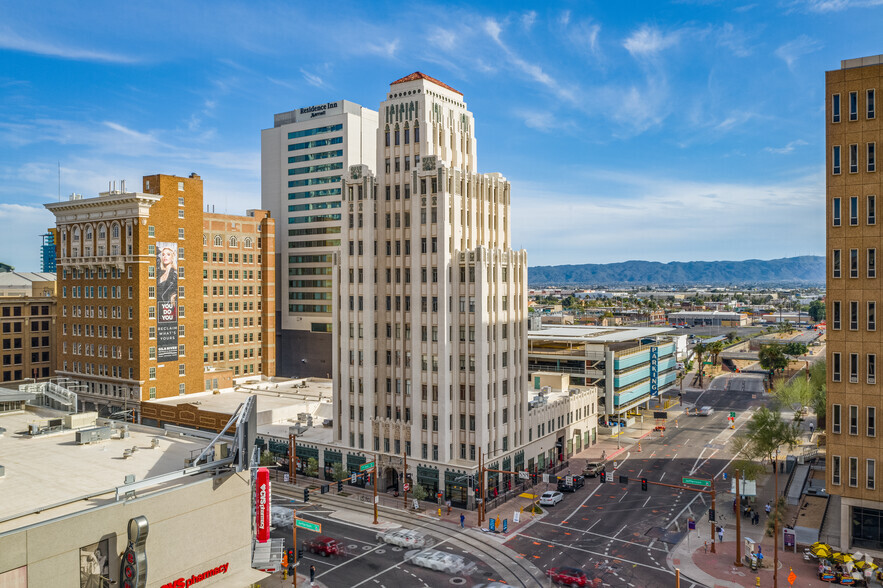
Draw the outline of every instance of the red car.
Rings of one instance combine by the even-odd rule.
[[[555,583],[568,586],[572,588],[581,588],[586,586],[590,583],[587,576],[581,569],[566,567],[549,568],[546,573],[551,579]]]
[[[345,555],[344,548],[337,540],[326,536],[320,536],[317,538],[304,542],[304,548],[313,554],[319,554],[324,557],[327,557],[333,555]]]

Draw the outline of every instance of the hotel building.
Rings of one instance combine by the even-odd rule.
[[[334,442],[378,454],[387,485],[396,485],[403,455],[417,468],[417,481],[432,489],[444,486],[455,502],[464,502],[467,488],[461,472],[475,472],[480,448],[488,460],[523,467],[525,451],[516,451],[529,440],[522,424],[527,415],[527,252],[511,250],[510,184],[498,173],[478,174],[474,120],[460,92],[424,74],[416,73],[391,83],[386,100],[380,105],[376,170],[367,165],[350,165],[343,181],[341,247],[334,266],[334,425]]]
[[[827,363],[827,406],[826,491],[840,502],[840,550],[872,551],[878,558],[883,550],[883,485],[876,482],[876,466],[883,458],[883,436],[877,434],[877,408],[883,409],[883,395],[876,377],[876,359],[883,356],[883,331],[876,328],[876,303],[883,300],[883,290],[877,270],[877,252],[883,250],[883,233],[877,218],[876,204],[881,184],[876,168],[876,145],[883,136],[876,110],[876,90],[883,87],[883,55],[842,61],[840,69],[826,72],[826,155]]]
[[[200,392],[238,375],[275,374],[274,298],[274,222],[267,211],[249,211],[247,217],[203,213],[203,190],[201,177],[195,174],[187,178],[165,175],[144,176],[142,192],[127,192],[123,182],[92,199],[74,195],[67,201],[44,205],[56,215],[58,256],[56,374],[77,392],[81,408],[108,411],[140,408],[140,402]]]
[[[332,255],[339,251],[341,242],[341,178],[350,165],[365,163],[374,165],[376,153],[377,112],[345,100],[339,100],[274,115],[274,128],[263,129],[261,139],[262,163],[261,173],[262,205],[276,220],[278,290],[275,294],[277,302],[278,372],[285,375],[330,377],[332,352]]]

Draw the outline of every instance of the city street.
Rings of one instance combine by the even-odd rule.
[[[660,585],[662,575],[674,578],[674,571],[666,566],[666,556],[683,537],[690,516],[696,521],[700,539],[692,532],[689,541],[709,540],[710,524],[703,517],[711,506],[710,495],[653,484],[658,483],[680,485],[684,476],[707,480],[720,475],[732,458],[728,440],[750,417],[748,410],[760,403],[760,379],[752,376],[734,376],[718,390],[684,392],[685,403],[713,407],[716,411],[710,416],[679,417],[677,426],[670,420],[664,433],[653,432],[628,451],[609,461],[607,484],[601,485],[598,478],[590,478],[583,489],[573,494],[565,494],[565,500],[549,510],[549,515],[509,540],[506,545],[534,561],[542,569],[557,566],[581,567],[591,578],[601,579],[603,585],[647,587]],[[722,521],[732,516],[729,500],[720,500],[716,507]],[[730,410],[737,411],[736,430],[728,429],[727,416]],[[728,485],[718,479],[716,491],[729,491]],[[648,491],[641,491],[641,477],[648,479]],[[628,485],[620,483],[620,476],[628,476]]]

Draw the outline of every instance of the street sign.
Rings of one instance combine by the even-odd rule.
[[[409,491],[410,489],[410,484],[408,483],[404,483],[404,491]]]
[[[549,481],[549,474],[543,474],[542,477],[543,475],[542,479],[544,483],[548,483]]]
[[[796,574],[792,570],[789,575],[787,579],[790,585],[793,585],[797,578]]]
[[[319,533],[321,533],[321,523],[317,523],[298,518],[296,518],[295,521],[296,527],[301,528]]]
[[[729,417],[732,418],[736,418],[736,414],[735,411],[731,411],[729,414]]]
[[[371,461],[361,465],[360,468],[360,472],[363,472],[372,468],[375,466],[375,462]]]
[[[709,480],[691,478],[687,477],[682,477],[682,484],[689,484],[701,486],[706,487],[711,487],[711,481]]]
[[[529,472],[527,471],[519,471],[518,474],[519,479],[521,479],[525,480],[529,479]]]
[[[656,419],[667,419],[667,412],[665,411],[654,411],[653,414],[653,418]]]

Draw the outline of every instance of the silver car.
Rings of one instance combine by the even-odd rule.
[[[404,556],[405,561],[409,561],[414,564],[419,566],[453,575],[469,575],[473,573],[477,567],[475,563],[459,555],[447,553],[441,551],[429,549],[422,550],[414,550],[406,552]]]

